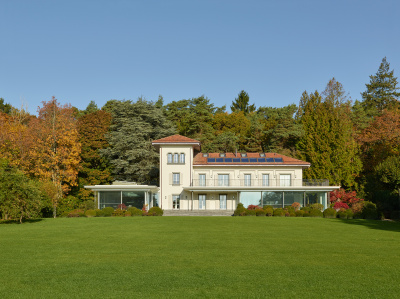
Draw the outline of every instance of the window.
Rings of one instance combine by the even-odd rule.
[[[183,153],[180,154],[180,159],[179,163],[185,164],[183,163],[185,163],[185,154]]]
[[[206,186],[206,174],[199,174],[199,186]]]
[[[172,153],[168,153],[167,156],[167,163],[172,163]]]
[[[245,174],[244,177],[244,186],[251,186],[251,174]]]
[[[262,186],[269,186],[269,174],[262,174]]]
[[[220,194],[219,197],[220,206],[220,210],[226,210],[227,196],[228,195]]]
[[[178,163],[179,159],[178,161],[179,157],[178,153],[175,153],[174,156],[173,163]]]
[[[208,157],[208,153],[203,153],[203,157]]]
[[[198,195],[199,203],[199,210],[204,210],[206,207],[206,195]]]
[[[229,186],[229,174],[218,174],[218,186]]]
[[[260,157],[265,157],[265,153],[260,153]]]
[[[179,185],[180,183],[180,173],[173,173],[173,177],[172,184],[175,185]]]
[[[180,206],[180,195],[172,195],[172,201],[173,209],[175,210],[179,210]]]
[[[289,174],[281,174],[280,177],[280,186],[291,186],[291,175]]]
[[[241,157],[247,157],[247,153],[241,153]]]
[[[219,156],[221,157],[225,157],[227,155],[224,153],[220,153]]]

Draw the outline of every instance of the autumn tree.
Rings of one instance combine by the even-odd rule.
[[[397,85],[397,79],[394,75],[394,71],[389,69],[390,65],[384,56],[376,74],[370,76],[370,83],[366,85],[366,90],[361,94],[364,101],[363,104],[366,110],[373,116],[377,114],[381,114],[385,109],[393,107],[398,107],[398,99],[400,95],[399,88]]]
[[[238,94],[238,96],[232,103],[231,107],[230,107],[232,112],[239,112],[241,111],[246,115],[256,110],[255,104],[250,105],[249,102],[249,97],[248,93],[243,90]]]
[[[81,160],[78,177],[79,179],[79,189],[78,196],[84,200],[92,199],[93,197],[92,191],[85,189],[84,186],[89,185],[106,184],[112,182],[111,172],[107,160],[99,154],[99,150],[107,148],[109,146],[105,136],[109,129],[111,122],[111,114],[101,110],[99,110],[85,115],[78,119],[77,128],[79,135],[79,141],[81,145]]]
[[[110,146],[100,150],[101,155],[109,161],[112,168],[112,174],[115,179],[122,180],[131,181],[139,183],[157,183],[159,178],[158,172],[159,162],[159,154],[152,145],[152,141],[175,134],[175,128],[171,122],[167,120],[163,114],[161,109],[156,107],[154,103],[139,98],[137,102],[127,101],[114,101],[111,109],[112,121],[110,127],[110,132],[105,136]]]
[[[56,216],[57,203],[61,200],[62,196],[68,192],[71,188],[77,184],[77,178],[81,147],[78,138],[78,132],[76,128],[76,121],[73,116],[73,110],[70,105],[61,105],[53,96],[52,100],[43,103],[43,107],[38,107],[38,118],[31,121],[29,125],[30,131],[34,139],[34,143],[31,149],[30,156],[31,166],[29,170],[31,174],[45,181],[50,179],[57,191],[56,197],[53,201],[54,217]]]
[[[334,79],[331,79],[328,84],[324,92],[321,96],[317,91],[310,94],[304,92],[301,98],[297,117],[303,126],[304,134],[297,144],[300,159],[310,162],[312,166],[304,171],[303,177],[309,179],[329,179],[331,184],[344,186],[348,188],[356,186],[356,178],[360,173],[362,166],[360,159],[358,155],[359,149],[354,137],[353,126],[350,117],[350,104],[346,97],[344,90],[341,84]]]

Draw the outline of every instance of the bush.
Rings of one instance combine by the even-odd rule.
[[[364,201],[358,201],[360,202],[353,203],[351,207],[352,210],[354,215],[353,214],[353,218],[358,219],[359,219],[363,218],[362,213],[363,208],[364,204]]]
[[[342,209],[337,212],[337,217],[341,219],[347,219],[347,213],[345,209]]]
[[[96,217],[104,217],[104,212],[102,210],[98,209],[94,210],[96,211]]]
[[[126,205],[123,203],[118,205],[118,209],[125,210],[127,209]]]
[[[234,212],[234,216],[245,216],[246,214],[246,207],[245,209],[242,203],[238,203],[237,207]]]
[[[115,210],[111,207],[106,207],[102,209],[102,210],[104,217],[111,217],[114,211]]]
[[[112,212],[112,216],[119,217],[124,217],[125,215],[125,211],[121,209],[116,209],[116,210]]]
[[[324,206],[322,204],[318,203],[313,203],[315,204],[311,204],[310,207],[312,210],[314,209],[318,210],[322,212],[324,208]]]
[[[87,200],[85,201],[80,204],[80,208],[84,210],[85,211],[90,210],[94,210],[96,208],[95,205],[94,200]]]
[[[378,211],[378,210],[375,204],[369,201],[364,201],[364,207],[363,205],[362,215],[364,219],[378,219],[379,216]]]
[[[266,209],[272,209],[273,211],[273,206],[269,205],[267,205],[263,206],[264,211]]]
[[[291,205],[295,210],[296,211],[300,210],[301,204],[297,202],[295,202]]]
[[[290,213],[294,213],[295,212],[295,208],[291,206],[286,206],[285,209],[286,210]]]
[[[142,216],[143,212],[143,211],[135,207],[129,207],[127,210],[127,212],[129,212],[131,216]]]
[[[277,208],[276,210],[275,208],[273,215],[276,216],[281,217],[285,216],[285,211],[281,208]]]
[[[265,212],[266,214],[266,216],[273,216],[273,208],[271,207],[267,207],[269,208],[264,208],[266,209],[263,208]]]
[[[323,217],[323,214],[321,210],[315,208],[313,209],[309,212],[309,216],[312,217]]]
[[[148,212],[148,216],[162,216],[163,214],[163,210],[161,208],[157,207],[153,207],[151,208],[150,208]]]
[[[349,209],[349,206],[345,203],[341,202],[338,202],[334,203],[334,204],[333,208],[337,210],[335,211],[339,211],[341,209],[347,209],[345,210]]]
[[[304,211],[304,213],[308,213],[311,209],[311,207],[302,207],[300,210]]]
[[[263,209],[260,208],[255,210],[256,212],[256,216],[266,216],[266,211]]]
[[[351,209],[347,209],[346,211],[347,217],[347,219],[353,219],[354,214],[352,210]]]
[[[257,205],[250,205],[246,208],[249,210],[252,210],[261,209],[261,207]]]
[[[93,210],[86,210],[85,215],[88,217],[96,217],[96,210],[92,209]]]
[[[295,212],[295,216],[298,217],[303,217],[305,212],[303,211],[305,210],[298,210]]]
[[[67,217],[69,218],[82,217],[86,217],[86,216],[83,210],[77,209],[69,212]]]
[[[296,213],[294,212],[290,212],[289,215],[291,217],[296,217]]]
[[[324,218],[336,218],[337,211],[335,211],[337,210],[333,208],[329,208],[325,210],[324,210],[323,214]]]
[[[256,216],[256,210],[250,210],[246,209],[246,216]]]

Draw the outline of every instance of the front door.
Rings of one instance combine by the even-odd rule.
[[[226,210],[227,195],[224,195],[220,194],[219,197],[220,206],[220,210]]]
[[[199,200],[199,210],[204,210],[206,207],[206,195],[200,195],[198,196]]]

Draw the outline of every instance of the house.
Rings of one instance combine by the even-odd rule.
[[[288,206],[297,201],[302,206],[313,203],[319,203],[328,208],[328,193],[333,190],[341,188],[337,186],[329,186],[328,180],[303,180],[303,170],[311,166],[310,163],[275,153],[201,153],[201,145],[199,141],[179,135],[174,135],[156,140],[151,143],[158,149],[160,156],[160,188],[158,196],[158,204],[162,209],[169,210],[234,210],[239,202],[246,207],[251,204],[261,206],[270,205],[275,208]]]

